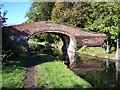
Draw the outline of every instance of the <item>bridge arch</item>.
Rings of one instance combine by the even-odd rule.
[[[71,66],[74,61],[75,49],[74,50],[75,44],[76,42],[74,38],[70,33],[66,32],[57,31],[56,29],[56,31],[46,30],[40,31],[42,30],[35,32],[29,35],[28,36],[26,40],[27,40],[27,44],[28,44],[28,40],[32,37],[38,34],[48,33],[49,34],[54,34],[58,36],[62,39],[63,43],[62,50],[63,54],[62,57],[63,61],[67,66]]]
[[[90,32],[86,31],[81,28],[69,26],[62,24],[48,22],[44,21],[42,21],[38,22],[27,23],[16,25],[4,27],[2,29],[3,31],[2,32],[6,33],[11,41],[13,42],[17,42],[17,43],[21,44],[21,48],[26,50],[27,46],[27,40],[32,36],[38,33],[54,33],[60,36],[64,43],[62,51],[65,53],[66,52],[68,56],[69,65],[71,65],[74,60],[74,56],[75,52],[74,48],[75,46],[79,46],[80,47],[84,45],[93,46],[101,46],[106,38],[107,38],[107,35],[100,33],[99,34],[94,32]],[[66,48],[67,46],[67,50],[65,50]]]

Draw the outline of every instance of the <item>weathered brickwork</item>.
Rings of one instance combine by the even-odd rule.
[[[12,26],[5,27],[2,29],[6,29],[8,30],[3,30],[9,35],[14,38],[17,39],[15,38],[20,38],[24,40],[25,39],[29,36],[27,35],[31,35],[37,32],[52,32],[61,33],[66,35],[72,37],[72,38],[77,45],[78,46],[88,45],[89,46],[101,46],[103,43],[106,38],[107,40],[107,36],[105,34],[101,34],[93,32],[89,32],[82,29],[83,28],[78,28],[70,26],[65,26],[67,25],[52,23],[46,22],[40,21],[42,22],[37,22],[25,24],[16,25]]]
[[[89,32],[84,30],[80,28],[69,26],[68,26],[61,24],[47,22],[41,21],[42,22],[37,22],[25,24],[15,25],[13,26],[3,27],[3,33],[6,33],[11,41],[14,42],[18,43],[21,48],[25,48],[25,49],[29,50],[28,47],[28,39],[34,35],[40,33],[48,33],[53,34],[53,33],[57,35],[62,39],[64,44],[63,44],[62,48],[63,54],[65,58],[62,59],[65,61],[67,61],[67,65],[69,66],[72,65],[72,64],[74,60],[75,51],[74,47],[76,43],[78,45],[76,46],[81,46],[85,45],[92,46],[101,46],[105,39],[107,39],[107,36],[104,34],[100,34],[93,32]],[[67,57],[69,58],[66,58]]]
[[[76,38],[77,46],[80,47],[84,45],[91,46],[101,46],[104,42],[105,39],[107,39],[106,36],[101,36],[103,37],[99,36],[88,36],[84,37],[83,35],[83,37],[77,36]]]

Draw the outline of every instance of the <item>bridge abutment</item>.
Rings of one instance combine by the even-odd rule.
[[[74,47],[75,44],[71,37],[63,36],[62,35],[63,44],[62,48],[63,56],[63,61],[64,61],[66,65],[70,67],[74,61],[75,50]]]
[[[71,66],[73,64],[74,60],[75,51],[74,47],[75,45],[74,41],[70,38],[70,42],[67,50],[69,59],[70,64],[68,65]]]
[[[59,35],[61,38],[63,42],[62,51],[63,52],[62,59],[65,65],[66,64],[68,67],[70,65],[69,58],[67,50],[69,45],[70,40],[69,37],[65,36]]]

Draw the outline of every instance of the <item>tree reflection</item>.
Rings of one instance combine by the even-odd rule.
[[[120,84],[120,61],[118,61],[114,64],[116,64],[116,79]]]
[[[96,58],[97,63],[94,63],[94,66],[92,62],[91,64],[91,61],[84,61],[84,66],[82,61],[82,63],[81,64],[80,60],[77,60],[75,65],[77,65],[79,62],[79,66],[75,66],[77,67],[74,66],[72,69],[75,73],[87,81],[95,88],[102,88],[100,87],[109,88],[120,88],[120,61],[118,62],[114,62],[110,60],[106,59],[102,60],[104,61],[98,60]],[[94,68],[93,70],[89,70],[90,68]],[[100,67],[94,67],[97,66],[100,65]],[[82,74],[81,71],[84,71]],[[94,60],[92,61],[93,62],[94,62]]]

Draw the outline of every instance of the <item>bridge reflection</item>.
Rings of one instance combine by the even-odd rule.
[[[70,69],[76,74],[81,77],[87,81],[94,87],[104,87],[109,88],[113,87],[117,88],[119,87],[120,89],[120,61],[111,60],[105,59],[101,59],[93,57],[86,55],[81,55],[77,57],[77,58]]]

